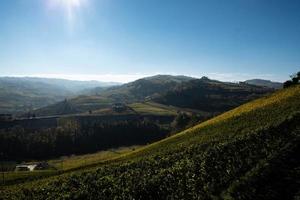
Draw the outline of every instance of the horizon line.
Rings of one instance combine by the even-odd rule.
[[[57,79],[61,79],[73,81],[94,81],[103,82],[110,83],[108,82],[121,83],[128,83],[143,78],[160,75],[184,76],[195,78],[200,78],[204,76],[209,77],[207,78],[226,82],[240,82],[252,79],[261,79],[268,80],[276,82],[284,82],[286,79],[276,77],[272,74],[264,74],[258,75],[238,73],[209,73],[201,75],[178,74],[176,73],[161,73],[141,74],[18,74],[4,75],[0,75],[0,77],[23,78],[40,78]],[[287,77],[286,81],[289,78]]]

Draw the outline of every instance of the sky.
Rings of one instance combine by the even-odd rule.
[[[146,76],[158,74],[185,75],[196,77],[208,76],[215,79],[229,81],[238,81],[253,78],[262,78],[277,81],[284,81],[292,74],[300,70],[300,0],[294,0],[2,0],[0,4],[0,76],[31,76],[89,80],[127,82]]]

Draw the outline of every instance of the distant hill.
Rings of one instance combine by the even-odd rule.
[[[73,97],[87,89],[100,86],[107,87],[118,83],[108,83],[93,81],[73,81],[61,79],[35,78],[26,77],[22,78],[10,77],[0,77],[0,113],[19,113],[47,106],[63,100],[69,97]]]
[[[262,96],[266,94],[274,91],[273,89],[241,83],[230,83],[213,80],[203,77],[204,78],[192,80],[178,85],[165,93],[155,96],[153,96],[151,100],[162,104],[195,109],[208,112],[220,113],[230,109],[238,106],[246,102]]]
[[[62,100],[68,96],[71,96],[73,93],[68,90],[64,88],[49,84],[41,82],[35,81],[29,81],[25,79],[19,78],[0,78],[0,113],[12,113],[25,112],[25,111],[45,106],[49,105]]]
[[[246,80],[245,83],[254,85],[267,87],[277,89],[281,89],[283,86],[283,84],[279,82],[273,82],[269,80],[257,79],[252,79],[250,80]]]
[[[38,82],[47,84],[59,87],[59,88],[63,88],[71,92],[76,93],[80,93],[80,94],[85,90],[86,90],[98,87],[104,88],[119,85],[121,85],[121,83],[113,82],[90,81],[86,81],[70,80],[65,79],[47,78],[28,77],[24,77],[22,78],[16,78],[18,79],[31,82]]]
[[[98,96],[89,96],[81,95],[76,97],[68,99],[40,108],[33,111],[34,112],[36,116],[52,116],[70,114],[76,114],[91,111],[97,110],[109,107],[112,105],[111,100],[104,97]]]
[[[143,78],[120,86],[116,86],[104,89],[100,88],[97,93],[98,94],[79,96],[68,100],[69,103],[72,104],[73,108],[79,112],[86,112],[90,110],[96,110],[105,108],[110,106],[114,103],[123,103],[128,104],[137,102],[152,101],[162,104],[185,108],[195,109],[209,113],[214,114],[226,111],[241,104],[274,91],[273,89],[241,83],[240,84],[223,82],[211,80],[205,77],[199,79],[183,76],[158,75],[156,76]],[[37,115],[50,113],[56,115],[62,112],[53,112],[56,110],[60,110],[61,103],[36,110]],[[62,113],[66,115],[71,113]]]
[[[132,103],[142,101],[149,97],[163,93],[171,89],[180,84],[194,79],[194,78],[183,76],[158,75],[156,76],[143,78],[129,83],[118,86],[114,86],[106,88],[100,87],[94,88],[89,91],[90,95],[87,94],[68,99],[67,104],[61,102],[36,110],[35,113],[37,116],[54,115],[69,114],[73,114],[75,110],[79,113],[86,112],[90,110],[97,110],[109,107],[115,103]],[[72,105],[72,112],[68,109],[69,105]],[[67,109],[62,109],[62,106],[67,106]]]
[[[184,82],[186,82],[194,79],[195,78],[184,76],[159,75],[144,78],[125,84],[118,86],[113,87],[106,89],[100,88],[96,88],[92,91],[91,95],[100,95],[111,99],[115,102],[128,102],[143,101],[147,97],[157,94],[160,94],[165,92]]]

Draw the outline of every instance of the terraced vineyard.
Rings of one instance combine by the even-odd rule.
[[[1,188],[0,198],[5,199],[300,199],[300,193],[300,111],[300,87],[296,86],[288,89],[281,90],[269,96],[248,103],[180,133],[130,153],[109,160],[95,168],[89,170],[79,171],[49,178]]]

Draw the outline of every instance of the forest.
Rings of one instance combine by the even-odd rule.
[[[170,131],[168,127],[164,127],[159,124],[149,120],[145,119],[140,121],[134,120],[126,120],[114,122],[104,122],[94,123],[92,126],[79,123],[75,121],[69,121],[66,125],[55,128],[39,129],[25,129],[21,127],[16,127],[9,129],[4,129],[0,130],[0,152],[3,152],[3,159],[8,160],[44,159],[62,156],[65,155],[90,153],[111,148],[123,146],[140,145],[145,144],[159,140],[167,136]]]

